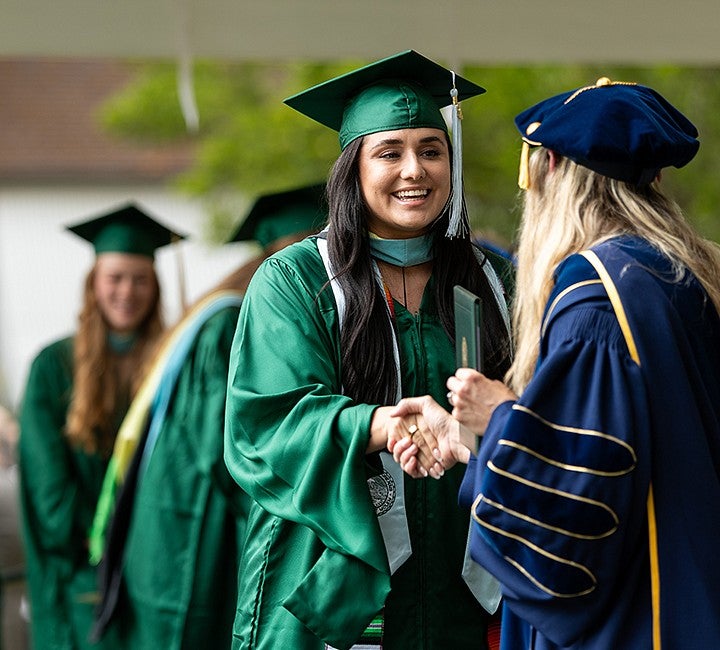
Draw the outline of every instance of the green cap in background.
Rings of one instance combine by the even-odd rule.
[[[257,240],[264,249],[274,241],[286,236],[307,231],[319,232],[327,222],[327,211],[324,205],[324,197],[325,183],[320,183],[275,193],[263,195],[257,198],[246,217],[233,236],[227,242]]]
[[[160,247],[185,238],[184,236],[173,231],[161,224],[133,203],[128,203],[107,213],[67,228],[71,232],[93,244],[96,255],[107,252],[117,252],[141,255],[154,258],[154,251]]]
[[[286,104],[303,114],[339,132],[340,145],[342,149],[358,137],[383,131],[427,127],[448,130],[440,109],[453,103],[451,89],[456,88],[458,101],[484,93],[485,89],[463,78],[413,50],[407,50],[317,85],[284,100]]]

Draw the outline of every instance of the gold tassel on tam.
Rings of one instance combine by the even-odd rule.
[[[530,189],[529,166],[529,160],[530,146],[542,146],[542,143],[532,141],[524,137],[522,146],[519,170],[518,185],[521,189],[526,190]],[[531,135],[542,123],[537,121],[530,124],[526,130],[526,135]]]
[[[530,186],[529,183],[529,155],[530,147],[527,142],[523,141],[520,160],[518,180],[518,187],[523,190],[528,190]]]

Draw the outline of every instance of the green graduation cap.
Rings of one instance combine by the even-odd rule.
[[[470,229],[464,206],[462,175],[462,149],[460,101],[484,93],[485,89],[447,69],[413,50],[407,50],[317,85],[284,100],[286,104],[307,116],[339,132],[340,145],[342,150],[359,137],[379,132],[415,128],[436,128],[448,133],[447,125],[440,109],[449,105],[453,105],[452,124],[453,174],[449,222],[447,237],[466,235]]]
[[[243,222],[228,242],[256,240],[265,248],[272,242],[289,235],[307,231],[320,231],[327,221],[327,214],[323,204],[325,184],[321,183],[260,196],[254,203]]]
[[[439,109],[454,102],[451,92],[455,87],[458,101],[484,93],[485,89],[465,79],[413,50],[407,50],[315,86],[284,100],[286,104],[309,117],[339,132],[340,144],[342,149],[358,137],[383,131],[411,128],[432,127],[448,131]]]
[[[128,203],[110,212],[67,228],[70,231],[93,244],[96,254],[107,252],[117,252],[144,255],[153,259],[155,249],[185,237],[165,227],[133,203]]]

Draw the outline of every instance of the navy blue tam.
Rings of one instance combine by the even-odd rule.
[[[637,185],[646,185],[654,179],[662,168],[670,166],[682,167],[694,157],[699,147],[697,130],[691,122],[656,91],[641,85],[624,82],[614,82],[602,77],[595,85],[582,88],[549,98],[525,110],[514,119],[525,143],[530,146],[542,146],[570,159],[602,175]]]

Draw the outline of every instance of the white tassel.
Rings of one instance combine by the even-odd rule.
[[[199,112],[196,99],[193,76],[193,57],[191,52],[189,32],[190,24],[188,0],[176,0],[177,40],[178,55],[177,68],[177,90],[181,110],[187,131],[193,134],[199,132]]]
[[[453,151],[452,180],[452,189],[450,203],[450,215],[448,228],[446,236],[450,238],[464,236],[469,233],[469,225],[463,215],[463,184],[462,161],[462,113],[458,97],[458,93],[455,83],[455,72],[452,73],[453,86],[451,90],[452,103],[451,138]]]
[[[179,238],[173,237],[172,241],[175,252],[176,269],[178,281],[179,300],[182,314],[184,315],[188,308],[187,292],[186,285],[185,266],[182,251],[182,244]]]
[[[188,132],[194,134],[199,131],[199,113],[195,96],[193,77],[193,65],[192,60],[189,55],[181,54],[178,64],[178,69],[177,84],[179,100],[182,113],[186,126]]]

